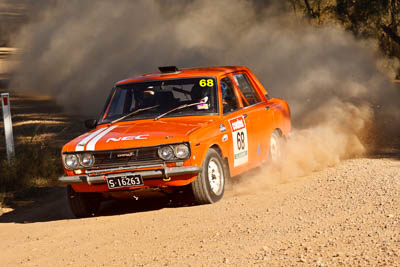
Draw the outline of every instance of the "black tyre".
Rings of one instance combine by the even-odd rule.
[[[72,212],[77,218],[81,218],[95,216],[98,214],[99,209],[101,202],[101,195],[97,193],[83,193],[75,192],[71,186],[72,185],[67,185],[67,196],[70,208]]]
[[[279,131],[275,130],[271,135],[270,139],[269,154],[269,158],[272,163],[276,163],[281,159],[282,155],[282,147],[284,140]]]
[[[207,153],[204,160],[203,165],[203,170],[199,174],[196,180],[191,183],[193,194],[195,201],[199,204],[209,204],[214,203],[218,201],[222,198],[224,193],[226,180],[228,176],[227,168],[224,167],[223,161],[219,153],[215,149],[210,149]]]

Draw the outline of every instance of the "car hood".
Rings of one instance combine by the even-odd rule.
[[[192,132],[213,122],[213,119],[191,119],[190,121],[167,118],[169,119],[157,120],[158,121],[151,120],[133,121],[117,123],[110,126],[106,125],[100,125],[95,129],[76,138],[64,146],[63,152],[70,151],[82,151],[105,150],[121,149],[146,146],[152,146],[169,143],[176,143],[188,141],[188,137]]]

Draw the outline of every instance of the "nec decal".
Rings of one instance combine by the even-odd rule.
[[[107,143],[112,141],[115,142],[124,141],[137,140],[141,140],[148,139],[148,136],[150,135],[139,135],[135,136],[128,136],[116,138],[108,138],[106,142]]]

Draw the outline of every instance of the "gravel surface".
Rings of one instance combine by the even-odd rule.
[[[255,193],[235,195],[234,187],[222,201],[213,205],[199,206],[180,206],[168,205],[168,201],[162,197],[136,201],[104,203],[102,216],[88,219],[73,219],[67,208],[63,188],[48,194],[47,200],[0,216],[0,266],[15,266],[19,265],[36,266],[72,265],[85,266],[165,266],[169,265],[198,266],[255,266],[333,266],[337,265],[354,266],[382,265],[395,266],[400,264],[400,158],[392,158],[347,160],[334,167],[299,178],[292,179],[283,184],[276,184]]]

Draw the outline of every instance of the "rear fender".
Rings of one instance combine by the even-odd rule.
[[[274,112],[274,119],[275,127],[276,129],[280,129],[283,135],[286,139],[288,137],[291,130],[291,123],[290,116],[291,118],[290,109],[288,104],[285,100],[278,98],[271,98],[268,102]]]

